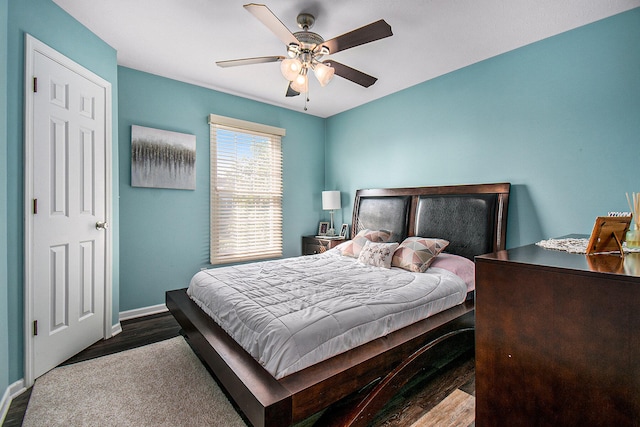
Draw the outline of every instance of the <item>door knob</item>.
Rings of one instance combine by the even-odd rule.
[[[106,221],[100,221],[96,222],[96,229],[99,230],[106,230],[108,227],[108,225]]]

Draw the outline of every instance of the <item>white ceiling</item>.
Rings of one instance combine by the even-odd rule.
[[[312,30],[327,40],[382,18],[392,26],[393,36],[337,53],[329,57],[380,79],[372,87],[365,88],[337,76],[323,89],[312,77],[307,113],[321,117],[330,116],[485,59],[639,6],[640,0],[300,0],[265,0],[268,7],[292,32],[299,31],[295,18],[301,11],[315,14],[316,22]],[[246,0],[52,0],[116,50],[119,65],[299,111],[304,109],[304,96],[285,98],[287,83],[280,73],[278,62],[229,68],[216,67],[215,61],[286,54],[284,44],[259,21],[242,7]]]

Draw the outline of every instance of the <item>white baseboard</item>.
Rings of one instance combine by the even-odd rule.
[[[10,396],[9,388],[7,388],[4,393],[0,402],[0,425],[4,424],[4,420],[8,411],[12,400]]]
[[[122,332],[121,322],[120,324],[120,322],[116,323],[118,324],[112,325],[111,336],[112,337],[116,336],[117,335]]]
[[[164,312],[168,311],[168,310],[165,304],[159,304],[154,306],[145,307],[137,309],[125,311],[119,313],[119,320],[122,321],[140,317],[155,314]]]
[[[10,406],[13,399],[19,395],[26,390],[23,378],[10,385],[5,391],[0,402],[0,425],[2,425],[8,412]]]

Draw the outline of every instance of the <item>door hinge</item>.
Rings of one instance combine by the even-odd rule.
[[[38,201],[36,197],[34,200],[33,198],[33,214],[37,214],[38,212]]]
[[[39,321],[35,320],[33,322],[33,335],[36,336],[38,335],[38,322]]]
[[[37,93],[38,89],[37,91],[37,77],[33,77],[33,92],[36,93]]]

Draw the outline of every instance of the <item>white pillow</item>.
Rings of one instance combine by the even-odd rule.
[[[391,268],[391,263],[393,255],[399,244],[398,242],[390,243],[378,243],[367,240],[358,257],[358,261],[363,264],[379,267],[387,268],[387,269]]]

